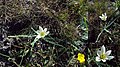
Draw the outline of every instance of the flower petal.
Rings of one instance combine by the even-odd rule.
[[[85,58],[84,54],[80,53],[78,53],[77,61],[78,59],[80,63],[84,63],[85,61],[85,60],[84,56]]]
[[[96,61],[99,61],[97,62],[101,61],[100,57],[97,56],[96,59]]]
[[[40,25],[39,27],[39,31],[43,31],[43,29]]]
[[[103,62],[106,62],[106,59],[102,59]]]
[[[37,30],[36,33],[39,34],[40,32],[40,30]]]
[[[42,37],[39,35],[37,35],[36,38],[40,39]]]
[[[104,14],[102,14],[102,17],[104,17]]]
[[[46,35],[50,34],[49,33],[49,32],[50,31],[46,32]]]
[[[104,44],[101,48],[101,51],[104,55],[105,53],[105,48]]]
[[[99,56],[101,55],[101,51],[98,50],[97,53],[98,57]]]
[[[102,16],[100,16],[98,17],[102,19]]]
[[[106,13],[104,13],[104,16],[106,16]]]
[[[45,27],[44,32],[47,32],[47,28],[46,29]]]
[[[104,17],[107,19],[107,16]]]
[[[110,60],[114,58],[114,56],[109,56],[107,57],[109,61]]]
[[[111,53],[111,50],[109,50],[105,53],[108,57]]]

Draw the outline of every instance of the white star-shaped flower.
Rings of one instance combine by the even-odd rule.
[[[37,35],[36,38],[39,38],[37,39],[42,38],[43,38],[47,35],[49,34],[49,30],[48,32],[46,27],[44,30],[41,26],[39,26],[39,30],[36,31]]]
[[[108,56],[111,54],[111,50],[108,50],[107,53],[104,45],[101,47],[101,50],[98,50],[97,53],[98,56],[96,57],[96,61],[100,62],[101,61],[106,62],[106,60],[110,60],[114,58],[114,56]]]
[[[104,14],[101,14],[103,15],[98,17],[102,19],[100,20],[106,21],[107,20],[107,16],[105,12]]]

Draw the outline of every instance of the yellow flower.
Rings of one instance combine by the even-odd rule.
[[[85,61],[85,55],[81,53],[78,53],[78,55],[77,59],[80,63],[84,63]]]

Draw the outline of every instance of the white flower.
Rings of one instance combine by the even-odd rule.
[[[102,60],[104,62],[106,62],[106,60],[110,60],[114,58],[114,56],[108,56],[111,54],[111,50],[108,50],[107,53],[104,45],[101,47],[101,51],[99,50],[98,49],[97,54],[99,56],[96,57],[96,61],[98,61],[98,62]]]
[[[35,37],[39,39],[39,38],[43,38],[47,35],[49,34],[49,30],[48,32],[46,27],[44,30],[41,26],[39,26],[39,30],[36,31],[36,33],[39,34]]]
[[[101,14],[103,15],[98,17],[102,19],[100,20],[106,21],[107,20],[107,16],[105,12],[104,14]]]

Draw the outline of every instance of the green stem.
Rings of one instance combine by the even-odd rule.
[[[26,48],[25,47],[23,54],[19,65],[21,65],[24,57],[26,55],[25,52]]]
[[[0,55],[5,57],[10,58],[9,56],[4,54],[0,53]]]
[[[7,36],[12,38],[21,37],[35,37],[37,35],[17,35],[13,36]]]
[[[31,53],[33,49],[35,44],[39,39],[40,38],[35,38],[33,42],[31,43],[32,47],[31,48]]]
[[[70,60],[67,66],[68,67],[69,67],[70,64],[75,57],[74,55]]]
[[[65,47],[59,44],[53,42],[46,39],[44,39],[45,41],[51,44],[53,44],[57,46],[59,46],[63,48],[65,48]]]
[[[84,23],[86,27],[87,30],[85,31],[88,31],[88,25],[86,21],[87,20],[84,16]]]
[[[104,28],[99,34],[97,37],[96,41],[95,42],[97,43],[101,35],[104,31]]]

